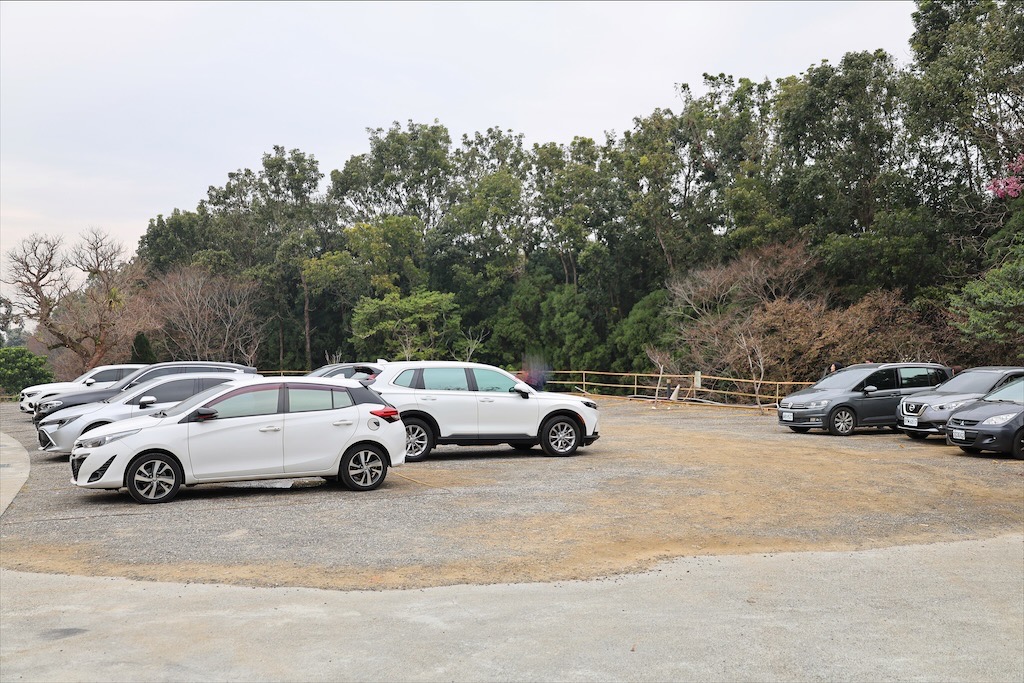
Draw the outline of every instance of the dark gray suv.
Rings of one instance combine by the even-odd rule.
[[[833,435],[847,436],[860,426],[896,426],[896,409],[902,397],[940,384],[953,376],[950,368],[934,363],[866,363],[847,367],[829,375],[810,387],[787,396],[779,402],[778,423],[798,433],[805,433],[814,428],[826,429]]]

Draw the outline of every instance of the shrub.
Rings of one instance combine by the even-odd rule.
[[[47,366],[47,358],[32,353],[23,347],[6,347],[0,349],[0,395],[15,394],[21,391],[24,387],[54,381],[53,374]]]

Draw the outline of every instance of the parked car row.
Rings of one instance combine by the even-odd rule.
[[[863,426],[890,427],[918,440],[937,435],[971,453],[990,451],[1010,454],[1024,459],[1024,366],[971,368],[954,376],[950,368],[932,363],[866,363],[843,368],[825,377],[810,387],[786,396],[778,403],[778,423],[800,434],[815,428],[825,429],[834,435],[844,436]]]
[[[46,399],[34,403],[33,410],[41,452],[69,453],[73,484],[82,488],[126,490],[140,504],[172,501],[182,485],[277,478],[323,477],[357,491],[372,490],[383,484],[388,468],[425,458],[437,444],[488,445],[506,443],[521,451],[539,445],[549,455],[570,455],[599,438],[597,404],[581,397],[537,391],[499,368],[480,364],[448,362],[350,363],[326,366],[300,378],[269,378],[256,374],[254,367],[195,360],[138,367],[107,388],[82,390],[86,383],[72,383],[72,392],[55,393],[43,386],[32,394]]]

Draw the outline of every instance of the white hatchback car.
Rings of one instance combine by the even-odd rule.
[[[113,422],[151,414],[167,409],[201,392],[229,381],[239,382],[262,378],[257,374],[245,374],[243,380],[233,373],[193,373],[187,374],[167,375],[145,382],[102,401],[71,406],[51,413],[37,426],[39,450],[54,453],[70,453],[79,436],[94,429]]]
[[[588,399],[566,394],[538,391],[498,367],[476,363],[444,361],[404,361],[387,363],[370,386],[399,410],[407,432],[406,461],[422,461],[437,444],[476,445],[495,445],[505,443],[518,450],[528,450],[539,444],[547,455],[560,456],[572,455],[579,447],[590,445],[599,438],[597,403]]]
[[[109,386],[141,368],[146,367],[143,363],[99,366],[68,382],[59,382],[36,385],[25,387],[20,393],[19,409],[26,413],[33,413],[36,405],[40,400],[61,393],[91,389],[100,389]]]
[[[237,481],[323,476],[358,491],[377,489],[385,479],[387,468],[401,465],[405,460],[405,431],[397,410],[375,393],[353,380],[298,377],[294,378],[265,378],[241,384],[231,382],[215,387],[154,415],[129,419],[92,430],[77,440],[70,458],[72,483],[82,488],[125,489],[138,503],[163,503],[174,499],[181,485]]]

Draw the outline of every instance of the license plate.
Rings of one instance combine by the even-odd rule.
[[[783,412],[782,415],[782,420],[785,421],[793,421],[794,417],[793,413],[791,412]]]
[[[912,417],[908,416],[904,418],[904,424],[907,426],[914,427],[918,426],[918,421],[917,417]]]
[[[959,429],[952,429],[952,438],[955,440],[966,440],[965,430]]]

